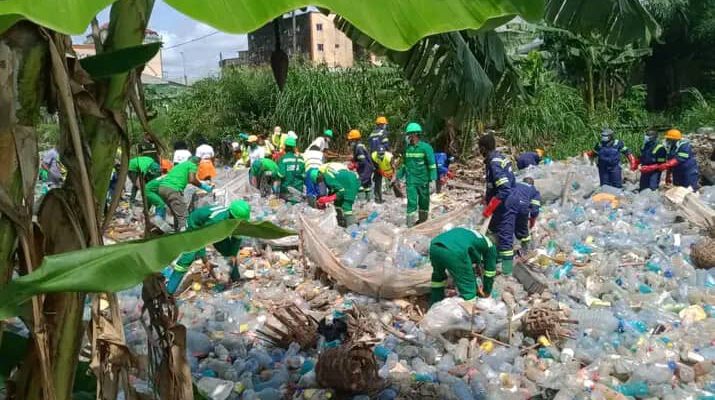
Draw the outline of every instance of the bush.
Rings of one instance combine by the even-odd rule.
[[[287,83],[283,92],[278,91],[269,68],[241,68],[225,71],[219,78],[208,78],[197,82],[170,105],[166,125],[169,141],[179,138],[195,143],[201,136],[216,144],[226,137],[234,137],[240,132],[261,133],[268,134],[276,124],[282,126],[284,131],[293,130],[299,134],[299,145],[303,146],[326,129],[332,129],[336,135],[336,141],[339,147],[344,141],[344,136],[350,129],[357,128],[365,134],[371,131],[376,115],[386,115],[394,127],[402,127],[414,104],[411,89],[397,68],[391,66],[377,67],[362,65],[347,69],[333,70],[327,68],[295,64],[290,67]]]

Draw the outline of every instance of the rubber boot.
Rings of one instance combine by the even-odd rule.
[[[381,186],[380,188],[376,188],[374,196],[376,204],[382,204],[383,202],[383,195]]]
[[[344,218],[345,227],[348,227],[357,223],[356,217],[353,215],[345,215]]]
[[[507,276],[511,276],[513,269],[513,258],[505,258],[507,259],[502,259],[502,274]]]
[[[240,279],[240,273],[237,265],[232,265],[230,271],[230,282],[233,283],[238,282]]]
[[[418,217],[417,213],[411,213],[406,215],[406,223],[408,228],[415,226]]]
[[[182,281],[186,271],[178,271],[174,269],[166,284],[167,292],[173,295],[179,287]]]
[[[344,214],[342,209],[338,208],[336,208],[336,217],[338,225],[339,226],[344,228],[347,227]]]
[[[372,192],[370,188],[364,190],[364,197],[367,202],[369,202],[372,198]]]
[[[428,220],[429,215],[429,211],[425,211],[421,210],[419,212],[419,217],[417,223],[418,224],[420,224]]]

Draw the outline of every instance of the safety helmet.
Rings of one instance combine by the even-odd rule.
[[[384,116],[378,116],[376,119],[375,123],[379,125],[384,125],[388,124],[388,121],[386,117]]]
[[[155,162],[153,162],[148,168],[146,173],[150,176],[159,176],[161,173],[161,168],[159,164]]]
[[[275,126],[274,129],[274,133],[280,133],[282,129],[281,128],[280,126]]]
[[[604,142],[610,141],[613,138],[614,134],[613,130],[609,129],[603,129],[601,132],[601,140]]]
[[[384,155],[386,151],[385,147],[381,145],[377,147],[377,153],[380,155]]]
[[[543,149],[539,148],[538,147],[535,151],[540,158],[543,158],[545,153],[545,151]]]
[[[421,125],[415,122],[412,122],[407,125],[406,129],[406,133],[409,134],[417,134],[422,133],[422,129]]]
[[[681,140],[682,138],[682,133],[680,130],[676,129],[671,129],[667,131],[665,135],[665,139],[676,140]]]
[[[287,133],[287,137],[297,139],[298,137],[298,135],[293,131],[288,131]]]
[[[285,141],[285,146],[290,147],[296,147],[297,143],[296,138],[292,137],[288,137]]]
[[[243,140],[247,140],[249,137],[250,136],[246,133],[243,132],[239,133],[239,139]]]
[[[317,183],[318,179],[320,173],[318,168],[313,168],[308,171],[308,172],[311,182],[316,183]]]
[[[326,129],[323,133],[324,136],[331,138],[333,137],[333,131],[330,129]]]
[[[349,140],[358,140],[361,138],[361,134],[359,130],[355,129],[353,129],[348,133],[347,138]]]
[[[250,217],[251,207],[249,203],[243,200],[235,200],[230,203],[229,208],[229,212],[233,218],[241,220],[248,220]]]
[[[256,143],[258,141],[258,137],[255,135],[250,135],[247,140],[249,144],[250,143]]]
[[[232,142],[231,145],[232,149],[235,151],[239,149],[239,143],[237,142]]]

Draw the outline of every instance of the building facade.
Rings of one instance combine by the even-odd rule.
[[[314,8],[310,7],[306,11],[286,14],[279,20],[280,47],[291,59],[301,58],[316,65],[323,64],[333,68],[351,67],[354,61],[352,41],[342,32],[336,28],[333,22],[335,14],[326,15],[321,13]],[[257,30],[248,34],[248,50],[240,51],[237,58],[222,59],[219,65],[223,68],[233,66],[252,65],[261,65],[270,63],[271,54],[275,48],[275,23],[270,22]]]

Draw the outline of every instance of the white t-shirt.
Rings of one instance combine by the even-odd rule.
[[[196,156],[202,159],[210,159],[214,157],[214,151],[213,147],[207,144],[202,144],[196,148]]]
[[[265,156],[265,147],[263,146],[257,146],[254,148],[250,148],[249,155],[249,159],[252,165],[256,160],[266,157]]]
[[[179,150],[175,150],[173,157],[173,164],[177,164],[181,163],[190,159],[192,155],[190,151],[185,149],[181,149]]]
[[[313,168],[319,168],[323,163],[323,154],[321,151],[313,150],[306,150],[303,154],[305,165],[305,170],[307,171]]]
[[[312,142],[308,148],[309,149],[316,149],[322,152],[326,150],[329,146],[327,139],[322,136],[317,138]]]

